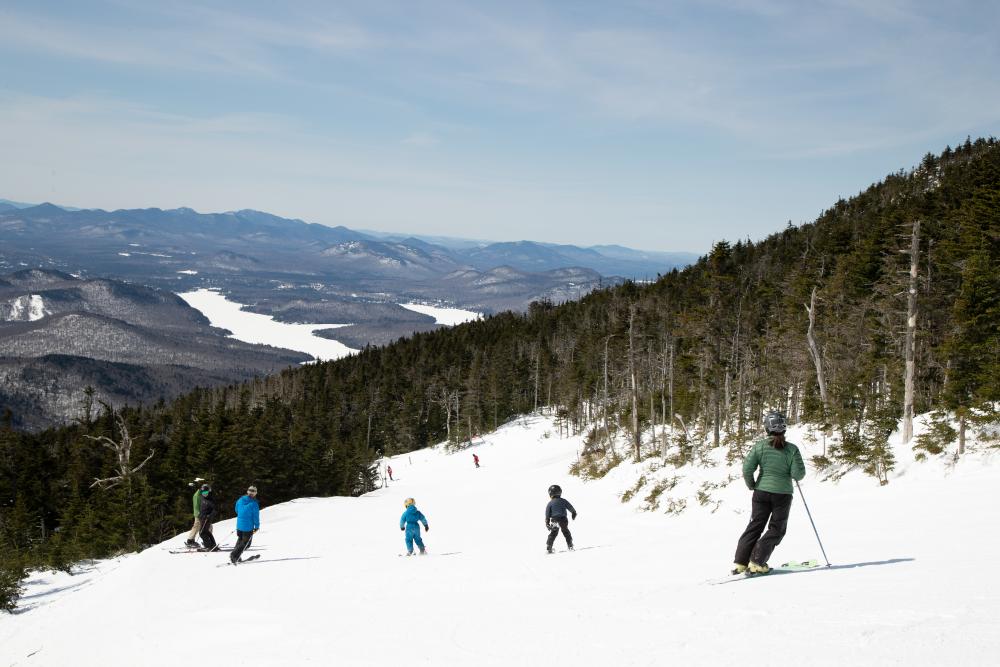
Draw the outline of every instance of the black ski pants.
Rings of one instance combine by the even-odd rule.
[[[237,530],[237,541],[233,550],[230,556],[230,560],[234,562],[238,561],[246,548],[250,546],[254,533],[253,531],[247,531]]]
[[[572,536],[568,528],[568,518],[565,516],[550,518],[549,527],[550,530],[547,541],[547,548],[551,549],[558,534],[561,529],[566,541],[568,547],[572,548],[573,544]]]
[[[752,498],[752,510],[750,522],[739,539],[734,562],[746,566],[750,560],[758,564],[765,564],[785,534],[793,496],[789,494],[780,494],[755,489]],[[761,536],[766,525],[768,531]]]
[[[202,519],[203,524],[199,536],[205,549],[213,549],[217,544],[212,532],[212,522],[210,518]]]

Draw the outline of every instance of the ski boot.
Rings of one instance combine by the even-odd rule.
[[[421,556],[427,555],[426,549],[424,548],[420,548],[419,553]]]
[[[747,565],[742,564],[738,563],[734,563],[731,572],[731,574],[735,575],[740,574],[745,574],[748,568]]]
[[[547,547],[547,553],[549,554],[553,554],[554,552],[553,548],[551,547]]]
[[[571,544],[569,544],[567,548],[568,548],[568,551],[574,551],[574,546]]]
[[[415,555],[414,554],[414,552],[412,551],[408,551],[406,554],[407,557]]]
[[[184,546],[188,548],[192,548],[196,549],[200,546],[197,542],[192,539],[189,539],[185,541]]]
[[[769,573],[771,569],[766,563],[760,564],[750,561],[748,568],[749,573],[754,575],[759,574],[765,574]]]

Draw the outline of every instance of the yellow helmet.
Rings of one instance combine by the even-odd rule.
[[[412,497],[410,498],[406,498],[404,501],[404,507],[409,507],[415,505],[415,501]]]

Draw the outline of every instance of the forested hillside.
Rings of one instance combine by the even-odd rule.
[[[727,447],[736,457],[756,431],[764,409],[786,410],[790,420],[825,425],[832,438],[827,462],[862,466],[882,482],[893,461],[884,444],[889,432],[903,425],[904,405],[911,401],[914,411],[947,410],[959,418],[958,433],[942,422],[934,437],[914,444],[933,454],[990,418],[1000,395],[1000,143],[990,138],[927,156],[914,171],[896,173],[849,200],[838,201],[813,223],[785,229],[759,242],[747,239],[721,243],[689,269],[671,272],[650,285],[624,284],[563,305],[535,304],[526,315],[505,313],[449,329],[426,333],[334,362],[311,365],[241,385],[196,391],[171,403],[126,411],[120,418],[96,409],[70,428],[33,435],[0,429],[0,496],[5,553],[57,563],[158,541],[189,525],[188,481],[195,476],[208,477],[227,500],[253,481],[270,503],[306,495],[356,494],[377,482],[373,460],[380,454],[417,449],[447,438],[457,443],[536,407],[554,410],[567,430],[587,433],[592,462],[610,465],[616,456],[662,455],[683,465],[699,447]],[[131,467],[153,456],[135,475],[93,437],[131,438]],[[92,483],[124,472],[122,482],[108,489]],[[654,426],[668,423],[676,426],[668,442]]]

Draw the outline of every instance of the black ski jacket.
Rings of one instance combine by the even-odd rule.
[[[212,521],[218,513],[217,503],[215,501],[214,494],[210,493],[209,495],[202,498],[199,517],[203,522],[208,521]]]
[[[545,515],[546,523],[548,523],[549,519],[563,517],[564,519],[567,515],[567,510],[575,520],[577,513],[575,509],[567,500],[559,497],[553,499],[546,505]]]

